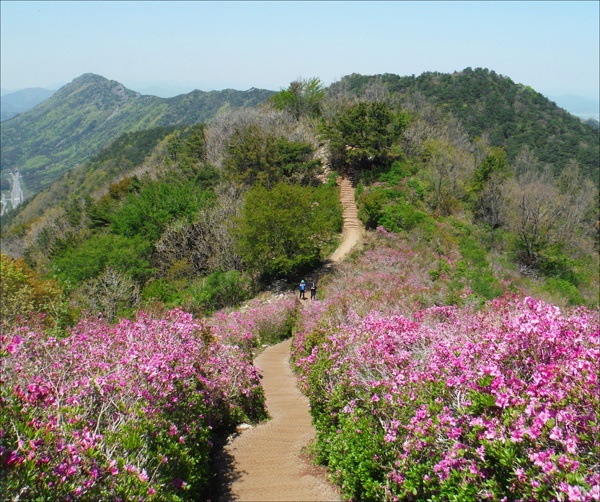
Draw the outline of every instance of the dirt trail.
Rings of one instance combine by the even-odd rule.
[[[219,501],[337,501],[341,499],[335,487],[326,480],[325,470],[311,464],[303,450],[314,439],[315,430],[311,423],[308,400],[297,388],[296,379],[290,367],[289,357],[291,340],[287,340],[263,351],[255,360],[256,367],[260,368],[267,407],[271,420],[242,431],[225,445],[220,461],[222,466],[220,474],[221,493]],[[362,229],[354,200],[354,190],[349,180],[343,178],[338,181],[341,188],[341,198],[344,209],[344,229],[342,242],[329,261],[329,267],[342,260],[361,239]]]
[[[245,501],[336,501],[341,499],[334,487],[327,482],[323,471],[309,462],[302,450],[314,436],[307,398],[301,394],[296,385],[296,379],[289,365],[290,339],[264,350],[254,362],[261,369],[262,383],[271,420],[244,431],[224,448],[233,461],[220,501],[236,500]]]

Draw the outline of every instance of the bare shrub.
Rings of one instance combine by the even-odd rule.
[[[110,322],[114,321],[120,311],[132,308],[139,304],[140,296],[140,290],[138,285],[129,277],[125,274],[108,266],[101,275],[96,278],[85,281],[72,293],[71,302],[73,306],[94,315],[102,314],[103,317]]]
[[[316,149],[319,143],[315,132],[316,128],[314,123],[306,119],[297,120],[290,114],[284,111],[276,110],[268,105],[260,108],[242,108],[216,117],[206,129],[205,138],[205,146],[206,162],[218,168],[222,168],[228,145],[231,137],[236,131],[243,130],[252,125],[257,126],[266,134],[284,137],[290,141],[310,143]]]
[[[190,272],[196,275],[202,275],[217,271],[242,270],[241,260],[236,250],[236,243],[231,231],[232,222],[240,215],[243,192],[238,187],[222,185],[217,190],[217,203],[199,212],[196,219],[193,223],[178,221],[168,226],[155,245],[155,252],[156,264],[161,271],[161,275],[168,276],[177,264],[185,263],[189,264]]]

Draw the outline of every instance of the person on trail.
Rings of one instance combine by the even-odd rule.
[[[317,299],[316,298],[316,285],[315,281],[313,281],[310,288],[310,296],[311,300]]]
[[[300,291],[299,296],[300,299],[305,299],[305,294],[306,284],[304,280],[301,280],[299,287]]]

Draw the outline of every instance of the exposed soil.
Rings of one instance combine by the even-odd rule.
[[[253,427],[244,429],[229,438],[218,457],[220,492],[217,499],[221,501],[341,501],[339,493],[327,479],[325,469],[312,464],[305,450],[315,438],[315,430],[311,423],[308,400],[298,389],[295,377],[290,366],[290,339],[262,351],[254,361],[260,371],[270,420]],[[362,236],[362,226],[358,220],[353,188],[349,179],[343,178],[339,180],[341,189],[341,198],[344,209],[344,229],[342,242],[329,261],[328,268],[340,261],[359,243]]]

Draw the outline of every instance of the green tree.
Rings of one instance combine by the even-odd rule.
[[[491,147],[490,150],[481,163],[475,170],[472,177],[471,186],[471,191],[477,194],[481,192],[485,187],[486,184],[494,174],[501,177],[506,177],[508,174],[508,166],[505,151],[499,147]]]
[[[321,104],[325,96],[325,91],[322,83],[319,78],[314,77],[306,80],[297,80],[290,83],[289,87],[272,96],[271,101],[277,109],[289,111],[298,121],[302,116],[317,117],[321,114]]]
[[[66,249],[52,260],[52,266],[55,274],[60,280],[74,284],[97,277],[108,267],[119,272],[125,273],[131,277],[142,281],[148,278],[152,271],[150,267],[149,258],[152,251],[152,243],[140,236],[130,237],[111,234],[100,234],[92,237],[75,246]]]
[[[232,135],[227,150],[227,155],[224,162],[224,168],[227,176],[233,180],[251,186],[256,183],[260,183],[266,186],[270,186],[278,179],[277,167],[274,162],[275,150],[271,136],[263,132],[259,126],[253,124],[243,128],[237,128]]]
[[[322,253],[326,246],[332,242],[342,226],[341,209],[335,188],[322,186],[315,188],[281,183],[268,190],[262,186],[256,186],[247,193],[236,233],[241,256],[249,269],[259,274],[261,278],[268,280],[277,277],[289,277],[316,266],[322,258]]]
[[[180,218],[190,219],[195,215],[197,210],[205,205],[210,198],[209,193],[198,190],[192,182],[169,182],[161,180],[148,183],[137,193],[131,193],[127,196],[122,205],[111,217],[111,229],[115,233],[131,237],[138,235],[146,237],[151,241],[156,241],[170,221]]]
[[[244,128],[239,128],[235,130],[230,140],[224,164],[226,175],[231,180],[251,186],[257,183],[269,187],[282,180],[286,179],[304,184],[314,184],[316,177],[316,170],[320,165],[320,161],[313,159],[313,148],[309,143],[289,141],[285,138],[265,133],[258,125],[251,125]]]
[[[408,123],[408,116],[404,113],[395,113],[382,102],[362,102],[347,109],[323,127],[324,135],[330,142],[334,162],[342,168],[347,166],[362,169],[370,169],[376,166],[386,166],[394,159],[392,147]]]

